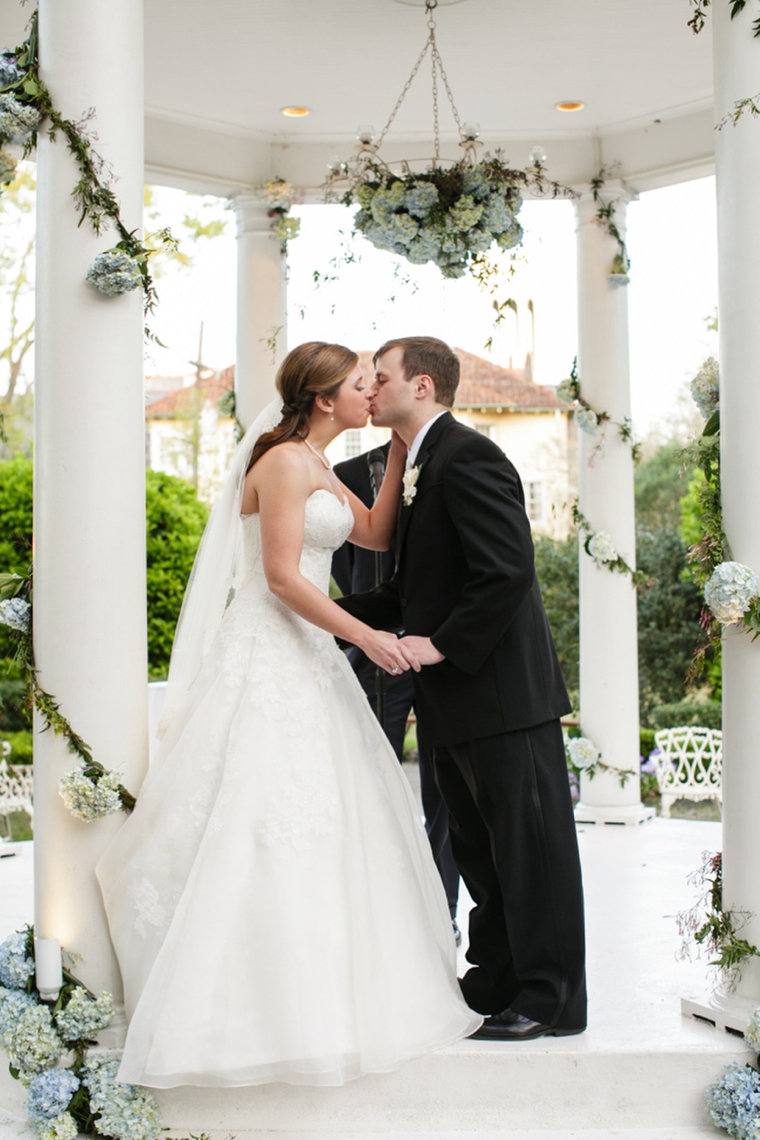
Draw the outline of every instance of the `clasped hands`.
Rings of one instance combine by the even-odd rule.
[[[370,636],[361,647],[370,659],[390,674],[397,675],[410,669],[419,672],[423,666],[436,664],[444,660],[444,655],[432,645],[431,638],[411,635],[398,638],[393,634],[382,631],[372,631]]]

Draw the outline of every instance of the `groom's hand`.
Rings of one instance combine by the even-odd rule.
[[[437,664],[445,660],[445,656],[434,646],[428,637],[410,635],[401,638],[401,644],[411,649],[418,663],[423,666]]]

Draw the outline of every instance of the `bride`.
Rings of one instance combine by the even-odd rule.
[[[133,812],[96,868],[123,977],[129,1026],[120,1072],[121,1080],[154,1087],[247,1085],[273,1081],[334,1086],[367,1073],[384,1071],[471,1034],[483,1020],[463,1003],[456,978],[454,940],[446,901],[409,785],[334,635],[357,646],[389,673],[419,666],[396,636],[366,626],[337,607],[327,596],[332,552],[347,539],[375,550],[389,547],[399,503],[405,448],[394,436],[383,488],[370,511],[333,475],[323,450],[341,431],[365,425],[369,401],[356,354],[341,346],[312,341],[291,351],[277,374],[278,399],[253,424],[240,444],[196,559],[175,638],[163,721],[164,737]]]

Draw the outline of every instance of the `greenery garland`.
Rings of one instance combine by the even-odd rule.
[[[583,736],[571,737],[565,735],[564,740],[567,763],[578,776],[584,772],[591,780],[600,772],[607,772],[614,773],[619,780],[620,787],[624,788],[629,778],[635,777],[636,773],[633,769],[621,769],[616,766],[603,762],[600,750],[589,738]]]
[[[63,117],[55,107],[50,93],[39,74],[38,10],[31,16],[29,36],[20,47],[0,53],[0,135],[4,141],[20,141],[23,145],[23,157],[27,157],[36,146],[39,131],[47,121],[48,138],[54,139],[60,131],[79,169],[79,177],[72,191],[79,214],[79,227],[86,219],[98,236],[108,222],[115,227],[120,239],[113,247],[97,256],[87,273],[87,280],[106,295],[115,296],[141,285],[144,293],[144,310],[146,314],[154,310],[157,298],[148,258],[162,246],[175,250],[177,244],[167,228],[152,236],[160,245],[150,247],[137,237],[137,230],[129,231],[122,221],[119,203],[110,185],[112,178],[106,163],[95,150],[83,127],[92,116],[92,112],[78,123]],[[0,176],[12,158],[0,149]]]
[[[606,229],[608,233],[618,244],[618,251],[614,258],[608,279],[612,285],[627,285],[630,280],[628,274],[631,264],[626,245],[619,230],[615,220],[616,209],[614,201],[604,202],[602,198],[602,190],[608,177],[614,174],[619,164],[615,163],[608,167],[602,166],[596,176],[591,179],[590,183],[594,202],[597,203],[596,221]]]
[[[681,959],[690,957],[692,942],[696,943],[698,948],[705,947],[710,954],[717,956],[709,964],[722,972],[729,982],[734,981],[741,964],[753,956],[760,956],[758,948],[737,935],[750,917],[749,912],[723,909],[722,854],[704,851],[702,865],[688,876],[687,882],[701,889],[700,897],[690,909],[679,913],[676,918],[679,934],[683,940],[680,955]]]
[[[752,97],[746,97],[736,101],[732,109],[717,125],[717,129],[722,129],[730,122],[735,126],[746,111],[753,117],[760,117],[760,92]],[[695,10],[687,25],[698,35],[703,29],[707,16],[707,8],[711,5],[711,0],[689,0]],[[747,4],[747,0],[729,0],[732,20],[743,11]],[[760,37],[760,14],[753,22],[753,33],[754,37]]]
[[[703,29],[707,16],[707,8],[711,5],[711,0],[689,0],[695,11],[688,23],[688,25],[696,35]],[[731,7],[731,20],[743,11],[747,4],[747,0],[728,0]],[[753,33],[755,37],[760,37],[760,16],[757,16],[753,23]]]
[[[98,1043],[95,1036],[109,1025],[114,1015],[113,995],[103,990],[97,997],[66,968],[62,968],[63,984],[55,1001],[44,1001],[35,984],[35,944],[33,927],[28,926],[5,939],[0,946],[0,1045],[8,1054],[10,1075],[28,1088],[27,1107],[37,1140],[76,1140],[77,1134],[98,1135],[116,1140],[156,1140],[161,1131],[160,1113],[154,1095],[145,1089],[117,1081],[120,1058],[116,1053],[90,1052]],[[64,1055],[69,1063],[64,1067],[59,1063]]]
[[[616,427],[621,441],[630,447],[634,464],[638,464],[640,459],[641,443],[634,440],[632,423],[629,417],[625,416],[622,423],[612,420],[608,412],[596,412],[589,403],[582,397],[577,368],[577,357],[575,357],[570,375],[557,386],[556,395],[561,399],[576,404],[581,410],[575,412],[576,425],[588,434],[595,435],[602,424],[609,423]],[[604,446],[605,438],[603,433],[593,450],[589,459],[589,465],[593,466],[594,460]]]
[[[702,537],[690,547],[687,555],[695,581],[706,597],[700,620],[703,635],[687,672],[687,681],[693,682],[702,674],[707,660],[720,648],[725,625],[740,621],[753,633],[753,640],[760,636],[760,602],[756,575],[748,568],[732,560],[730,546],[723,527],[720,467],[720,424],[718,363],[710,357],[691,383],[692,394],[706,421],[702,434],[686,452],[687,458],[704,476],[695,490],[702,526]]]
[[[644,571],[640,570],[634,570],[614,548],[609,535],[602,531],[595,531],[592,525],[580,510],[576,499],[572,507],[572,518],[582,536],[586,535],[583,543],[583,547],[587,554],[596,562],[597,566],[605,566],[608,570],[630,576],[635,587],[644,587],[653,584]]]
[[[34,656],[32,629],[32,576],[31,569],[26,577],[16,574],[0,574],[0,622],[10,627],[10,639],[15,643],[15,657],[26,677],[30,706],[39,712],[45,723],[45,729],[65,739],[68,751],[78,757],[81,766],[70,771],[61,781],[61,793],[69,809],[79,818],[88,822],[120,809],[131,813],[136,803],[135,797],[118,781],[118,777],[93,758],[90,746],[73,729],[66,717],[61,713],[58,701],[40,686]]]

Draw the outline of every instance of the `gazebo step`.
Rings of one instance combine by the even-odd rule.
[[[413,1062],[396,1073],[368,1077],[339,1088],[312,1088],[278,1085],[236,1089],[172,1089],[158,1092],[165,1124],[175,1136],[204,1131],[212,1136],[272,1134],[282,1140],[316,1135],[371,1138],[374,1133],[412,1135],[418,1140],[430,1135],[473,1133],[484,1140],[490,1136],[540,1136],[539,1128],[556,1136],[557,1131],[584,1130],[609,1137],[611,1130],[644,1130],[649,1138],[657,1134],[652,1130],[708,1127],[703,1097],[707,1086],[733,1058],[745,1063],[749,1053],[738,1040],[733,1051],[723,1036],[707,1030],[703,1043],[686,1050],[631,1049],[612,1052],[593,1050],[583,1037],[541,1041],[508,1046],[470,1042]]]

